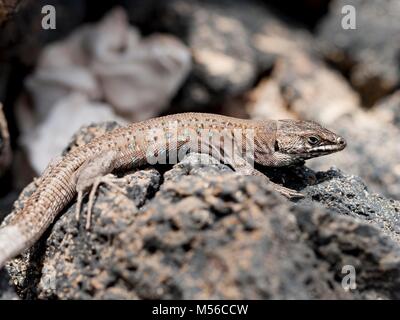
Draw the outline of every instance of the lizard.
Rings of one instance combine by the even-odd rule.
[[[238,174],[259,176],[281,193],[290,199],[304,196],[297,191],[272,182],[261,172],[254,168],[253,162],[270,167],[279,167],[299,164],[311,158],[325,155],[342,150],[346,147],[345,139],[313,121],[293,120],[264,120],[242,119],[208,113],[181,113],[151,119],[121,127],[95,138],[86,144],[78,147],[52,162],[37,181],[37,188],[28,198],[23,208],[13,214],[0,229],[0,267],[8,261],[32,246],[37,241],[58,215],[73,199],[77,196],[76,213],[78,219],[83,196],[89,193],[87,220],[86,228],[90,228],[90,216],[96,190],[101,183],[112,183],[112,173],[130,169],[150,163],[163,154],[173,155],[185,150],[209,154],[232,167]],[[222,140],[233,142],[230,149],[227,143],[221,144]],[[214,136],[218,139],[207,139]]]

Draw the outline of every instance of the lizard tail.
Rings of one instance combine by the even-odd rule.
[[[18,225],[9,225],[11,226],[6,226],[0,229],[0,268],[4,266],[5,262],[14,257],[24,250],[26,247],[27,240],[21,231]]]
[[[4,266],[7,261],[22,253],[25,250],[31,247],[42,235],[65,205],[70,202],[75,195],[76,183],[74,179],[68,179],[71,174],[71,168],[66,168],[43,177],[41,184],[25,203],[23,209],[13,214],[2,223],[3,227],[0,228],[0,267]]]

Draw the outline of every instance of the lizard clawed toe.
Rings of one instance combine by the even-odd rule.
[[[297,199],[304,198],[305,196],[304,194],[300,193],[295,190],[287,188],[278,184],[273,183],[275,184],[273,184],[274,189],[287,198],[291,200],[292,199]]]
[[[126,192],[123,188],[119,187],[115,182],[117,180],[114,175],[110,174],[104,176],[96,178],[92,186],[89,196],[87,214],[86,224],[85,229],[89,230],[91,226],[91,220],[92,212],[96,196],[96,192],[101,184],[103,183],[115,189],[121,193],[125,194]]]
[[[83,191],[78,191],[76,207],[75,212],[75,217],[77,221],[79,221],[81,208],[82,204],[83,196]]]

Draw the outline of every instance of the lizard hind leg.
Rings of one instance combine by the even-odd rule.
[[[126,192],[123,188],[119,187],[115,182],[117,180],[114,175],[110,174],[107,174],[107,175],[99,177],[96,178],[91,188],[91,190],[89,194],[88,205],[87,213],[86,226],[86,230],[90,229],[91,223],[91,219],[93,207],[96,196],[96,192],[101,184],[103,183],[119,191],[120,193],[125,194]]]
[[[114,168],[114,162],[117,155],[116,151],[110,150],[98,155],[94,156],[86,161],[82,165],[75,173],[77,197],[76,213],[76,219],[79,220],[80,213],[84,194],[90,190],[89,205],[89,213],[93,205],[94,197],[97,189],[101,182],[105,182],[109,184],[109,179],[103,179],[107,174],[111,173]],[[90,227],[90,223],[86,225]]]

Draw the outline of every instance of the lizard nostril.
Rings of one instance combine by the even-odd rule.
[[[341,137],[338,137],[337,139],[337,143],[340,145],[346,145],[346,141]]]

